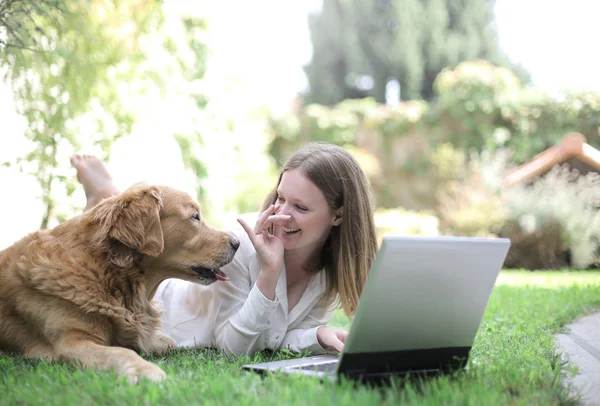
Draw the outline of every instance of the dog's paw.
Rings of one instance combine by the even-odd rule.
[[[171,337],[164,335],[158,332],[155,337],[151,352],[158,355],[164,354],[177,348],[177,343]]]
[[[161,382],[165,380],[167,376],[165,372],[161,368],[156,365],[149,362],[144,361],[136,364],[129,367],[125,370],[125,375],[129,384],[138,384],[145,378],[153,382]]]

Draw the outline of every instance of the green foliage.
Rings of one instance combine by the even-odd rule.
[[[342,15],[343,11],[343,2],[339,0],[323,0],[321,13],[308,15],[308,24],[311,41],[313,45],[313,55],[311,63],[304,67],[311,88],[308,100],[327,105],[332,105],[342,100],[366,96],[353,86],[346,85],[351,73],[351,66],[347,60],[348,56],[355,54],[357,46],[352,41],[347,34],[347,23]]]
[[[434,83],[435,88],[439,96],[437,106],[440,116],[447,116],[446,121],[450,121],[454,124],[446,139],[462,149],[474,148],[481,151],[484,147],[495,147],[494,137],[489,136],[494,134],[496,117],[502,110],[502,104],[512,101],[510,97],[520,90],[520,83],[514,74],[507,69],[496,67],[484,60],[471,61],[473,62],[459,64],[454,70],[446,69],[439,74]]]
[[[464,176],[464,170],[466,166],[467,158],[465,153],[463,150],[455,148],[452,143],[444,142],[437,146],[431,156],[430,161],[432,165],[433,175],[443,183],[450,181],[456,181],[460,179]]]
[[[384,108],[372,98],[352,99],[346,100],[332,107],[316,104],[308,104],[298,115],[292,114],[276,117],[270,117],[270,130],[272,134],[272,139],[269,151],[276,161],[280,162],[292,151],[307,142],[316,140],[329,142],[338,145],[360,145],[363,138],[371,138],[370,132],[374,131],[383,137],[391,137],[404,135],[423,122],[428,110],[428,104],[423,101],[414,101],[405,103],[393,108]]]
[[[39,0],[35,1],[19,0],[0,0],[0,49],[15,47],[23,49],[33,49],[41,47],[38,38],[40,32],[45,35],[43,26],[37,25],[35,20],[29,16],[44,15],[48,18],[60,18],[63,14],[67,13],[67,8],[63,2],[59,0]]]
[[[159,24],[161,15],[158,2],[124,2],[108,1],[70,1],[64,3],[65,12],[60,14],[45,14],[41,8],[19,22],[24,25],[36,28],[38,48],[6,47],[0,55],[0,63],[5,69],[5,79],[13,86],[18,110],[27,120],[25,136],[32,146],[28,154],[15,160],[20,169],[35,176],[42,188],[42,196],[46,209],[40,228],[46,228],[54,213],[55,204],[54,191],[62,186],[69,195],[75,187],[59,168],[59,151],[77,150],[81,143],[82,126],[86,126],[87,143],[100,146],[105,150],[118,137],[129,132],[134,119],[120,104],[119,84],[136,75],[147,75],[149,70],[137,70],[143,57],[140,41],[144,34]],[[9,32],[8,43],[14,40]]]
[[[506,155],[474,154],[466,161],[459,150],[454,149],[448,144],[442,144],[435,152],[432,161],[435,165],[434,172],[439,173],[445,172],[446,177],[440,182],[439,195],[439,205],[436,210],[440,220],[441,233],[445,234],[481,237],[497,236],[509,216],[502,199],[502,191],[500,185],[506,169]],[[455,166],[445,169],[454,160]],[[443,159],[450,158],[449,162]]]
[[[309,16],[309,26],[313,51],[311,62],[305,68],[310,88],[305,97],[308,103],[333,105],[346,99],[372,97],[379,102],[386,102],[386,85],[391,78],[396,78],[401,86],[401,99],[406,100],[424,99],[429,101],[435,97],[433,86],[436,76],[446,67],[455,68],[459,62],[481,58],[502,66],[509,66],[517,71],[520,77],[527,81],[528,76],[523,70],[509,61],[499,48],[494,22],[494,1],[484,0],[470,0],[458,2],[451,0],[398,0],[376,1],[352,0],[324,0],[322,10]]]
[[[165,25],[166,15],[159,1],[70,0],[62,3],[61,13],[46,14],[32,6],[34,13],[23,20],[23,31],[31,33],[36,47],[7,47],[0,57],[0,64],[4,66],[5,78],[13,87],[18,110],[28,121],[25,136],[32,146],[29,153],[10,162],[38,180],[46,209],[41,228],[47,228],[50,221],[59,222],[73,213],[65,211],[64,201],[77,187],[67,160],[69,156],[84,147],[102,150],[106,157],[114,140],[130,133],[134,124],[140,119],[137,102],[149,93],[179,103],[190,110],[189,121],[174,123],[172,136],[178,141],[186,168],[197,177],[198,198],[205,194],[200,181],[207,175],[199,152],[202,146],[202,111],[207,103],[202,80],[205,74],[208,49],[205,44],[206,20],[184,17]]]
[[[205,198],[206,192],[202,185],[202,179],[207,176],[207,169],[201,158],[202,154],[201,147],[203,143],[201,136],[197,132],[196,137],[188,135],[178,134],[174,134],[174,137],[180,148],[185,168],[192,171],[196,179],[197,200],[201,201]]]
[[[585,135],[589,143],[600,148],[599,128],[600,124],[600,94],[592,92],[566,92],[558,98],[529,88],[522,88],[518,79],[512,72],[505,68],[495,66],[487,61],[479,60],[459,64],[455,70],[446,69],[436,78],[435,87],[439,96],[437,107],[437,118],[447,130],[446,139],[465,149],[474,148],[479,151],[506,148],[513,150],[515,162],[522,163],[543,150],[555,144],[568,132],[579,132]]]
[[[367,173],[375,191],[376,202],[379,207],[395,208],[404,205],[395,198],[394,193],[401,190],[402,177],[426,173],[428,164],[425,157],[424,144],[419,138],[415,143],[409,135],[419,134],[426,122],[425,118],[428,112],[428,104],[423,101],[408,102],[389,109],[383,108],[370,98],[347,100],[334,107],[311,104],[298,115],[285,115],[281,117],[271,117],[270,128],[272,135],[269,152],[277,162],[282,162],[303,144],[310,141],[326,141],[355,151],[355,155],[360,156],[363,164],[368,165]],[[406,198],[413,200],[420,198],[411,196]]]
[[[477,152],[511,150],[511,160],[516,164],[524,163],[547,148],[556,144],[568,132],[582,132],[593,147],[600,148],[600,94],[591,92],[567,92],[557,98],[523,86],[517,76],[509,70],[481,60],[460,63],[455,69],[446,69],[436,78],[435,87],[439,97],[433,101],[409,101],[392,107],[381,104],[372,98],[347,100],[334,106],[310,104],[296,112],[270,119],[271,141],[269,152],[278,161],[308,141],[323,140],[347,147],[351,146],[369,153],[379,169],[373,172],[371,178],[378,205],[390,208],[402,206],[413,210],[436,209],[440,183],[450,180],[463,170],[472,151]],[[434,152],[439,145],[447,145],[446,156],[435,158]]]
[[[207,66],[206,62],[209,54],[209,49],[203,40],[203,36],[207,29],[207,22],[202,19],[188,17],[183,20],[183,25],[187,44],[191,52],[191,57],[186,60],[179,58],[179,65],[182,72],[182,76],[189,85],[188,96],[193,100],[195,105],[199,110],[203,110],[206,106],[208,101],[205,95],[201,90],[201,83],[206,73]],[[196,181],[197,200],[203,201],[207,192],[203,186],[203,180],[208,174],[207,169],[201,157],[203,156],[202,149],[204,145],[201,132],[198,129],[189,134],[174,134],[174,138],[178,143],[181,150],[184,166],[194,174]],[[173,55],[177,55],[177,49],[169,49]]]
[[[439,220],[433,213],[412,211],[406,210],[402,208],[394,209],[377,209],[374,216],[377,235],[379,240],[384,236],[388,234],[401,235],[410,235],[433,236],[439,235]]]

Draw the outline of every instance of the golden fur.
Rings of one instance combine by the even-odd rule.
[[[105,200],[90,210],[65,222],[51,230],[39,231],[28,235],[0,253],[0,350],[30,357],[79,363],[83,366],[114,370],[134,384],[144,377],[159,382],[167,376],[158,366],[144,360],[138,353],[164,353],[177,345],[172,339],[159,333],[159,314],[151,302],[159,283],[168,278],[177,278],[208,285],[227,276],[214,270],[232,260],[240,242],[235,237],[207,225],[200,216],[200,206],[186,193],[166,187],[138,186],[130,188],[121,194]]]

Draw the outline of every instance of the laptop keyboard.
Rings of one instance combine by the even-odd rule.
[[[335,372],[337,368],[338,362],[339,361],[332,361],[328,362],[324,362],[316,364],[302,365],[303,366],[294,367],[294,369],[298,369],[311,371],[326,372]]]

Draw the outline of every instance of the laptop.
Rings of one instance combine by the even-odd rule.
[[[353,380],[380,381],[399,375],[435,375],[456,370],[465,366],[490,296],[510,246],[510,240],[503,238],[482,238],[447,236],[434,237],[388,236],[383,238],[362,294],[342,353],[243,365],[244,370],[262,373],[274,371],[315,376],[324,379],[336,380],[342,376]]]

